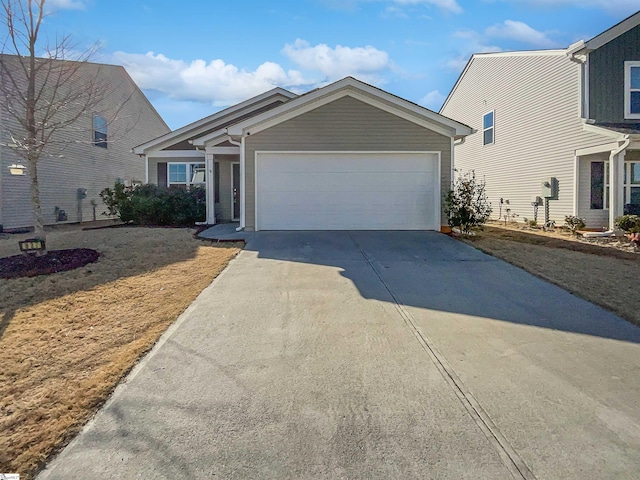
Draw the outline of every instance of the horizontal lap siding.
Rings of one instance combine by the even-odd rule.
[[[55,207],[65,210],[69,222],[86,221],[93,219],[92,199],[97,203],[96,213],[98,219],[104,218],[105,207],[98,194],[106,187],[112,187],[117,179],[144,181],[145,173],[144,159],[130,152],[132,147],[165,133],[169,130],[141,92],[135,86],[122,67],[88,64],[82,68],[91,70],[90,75],[98,77],[100,83],[108,86],[108,93],[96,112],[111,120],[108,126],[108,149],[93,145],[93,111],[84,113],[77,122],[53,139],[65,146],[44,158],[38,163],[38,175],[41,193],[42,212],[45,224],[56,224]],[[26,161],[8,148],[2,147],[0,180],[2,184],[2,221],[4,228],[16,228],[33,226],[30,196],[30,176],[8,176],[8,166],[14,162],[26,165]],[[2,112],[2,139],[7,140],[10,130],[17,131],[18,127],[6,112]],[[87,188],[87,197],[79,203],[77,197],[77,188]],[[121,111],[116,110],[122,105]]]
[[[493,217],[497,219],[500,198],[508,199],[511,212],[519,215],[518,219],[533,218],[531,196],[541,196],[541,183],[550,177],[556,177],[559,182],[558,200],[550,200],[550,217],[562,224],[565,216],[573,214],[574,192],[574,153],[576,149],[608,143],[607,137],[584,132],[580,114],[580,67],[562,55],[550,55],[520,56],[478,56],[472,62],[442,111],[444,115],[471,126],[479,132],[468,137],[462,145],[455,147],[455,168],[464,171],[474,169],[480,179],[486,179],[488,196],[494,209]],[[495,109],[495,144],[482,146],[482,115]],[[538,221],[544,218],[543,209],[539,208]]]
[[[255,151],[438,151],[442,152],[441,177],[442,192],[447,191],[450,185],[451,139],[351,97],[344,97],[246,138],[245,142],[246,154],[246,229],[255,229]],[[443,215],[442,223],[447,224]]]

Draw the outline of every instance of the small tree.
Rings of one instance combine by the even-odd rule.
[[[459,175],[454,184],[453,189],[448,192],[445,197],[445,212],[448,216],[448,222],[450,227],[458,227],[463,235],[467,235],[473,230],[481,227],[489,218],[492,211],[491,205],[486,195],[485,182],[476,180],[475,171],[471,171]]]
[[[31,201],[34,217],[35,237],[45,240],[44,224],[41,209],[38,163],[43,157],[54,157],[62,155],[66,146],[77,141],[68,129],[84,116],[93,112],[105,95],[104,85],[98,85],[97,74],[85,71],[83,67],[88,61],[94,49],[78,54],[69,36],[56,37],[54,42],[47,38],[39,39],[45,18],[46,0],[0,0],[0,22],[6,29],[6,36],[2,41],[0,56],[0,104],[3,113],[10,120],[2,125],[7,141],[2,145],[10,148],[25,160],[31,186]]]

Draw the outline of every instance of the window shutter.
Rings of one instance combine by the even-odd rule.
[[[157,174],[158,178],[157,182],[157,186],[166,188],[167,186],[167,164],[166,162],[162,162],[157,164]]]

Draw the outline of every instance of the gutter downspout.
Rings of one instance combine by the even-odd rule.
[[[236,229],[236,231],[240,231],[244,230],[245,226],[245,188],[246,184],[245,179],[245,163],[244,142],[244,138],[243,136],[240,142],[234,140],[229,134],[228,141],[232,144],[240,147],[240,166],[241,188],[241,192],[240,199],[241,203],[240,207],[240,225]],[[227,131],[228,134],[228,128]]]
[[[629,146],[631,140],[629,135],[624,135],[621,145],[616,149],[611,151],[609,158],[610,172],[610,179],[609,218],[609,228],[613,231],[616,215],[617,213],[621,213],[617,207],[618,205],[618,197],[623,195],[622,185],[623,181],[624,162],[619,162],[617,157]],[[622,198],[622,205],[624,205],[624,198]]]

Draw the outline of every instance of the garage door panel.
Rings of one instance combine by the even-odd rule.
[[[260,152],[256,160],[256,227],[262,230],[302,230],[325,229],[330,230],[361,229],[433,229],[439,227],[438,170],[438,158],[437,154],[377,153],[270,153]]]

